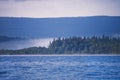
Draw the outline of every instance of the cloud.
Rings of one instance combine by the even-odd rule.
[[[102,15],[110,15],[114,16],[115,14],[115,16],[120,15],[119,6],[120,8],[120,0],[4,0],[4,1],[2,0],[0,3],[0,16],[11,16],[28,17],[56,17],[73,16],[85,16]]]
[[[17,2],[21,1],[19,2],[24,1],[29,1],[27,0],[13,0],[15,1],[19,1]]]
[[[35,2],[38,1],[36,2],[47,1],[49,0],[15,0],[13,1],[20,2],[25,2],[26,1],[31,2]]]
[[[8,0],[0,0],[1,1],[10,1]]]

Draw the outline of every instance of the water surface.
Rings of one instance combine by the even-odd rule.
[[[69,56],[65,55],[67,56],[0,56],[0,80],[120,80],[120,56]]]

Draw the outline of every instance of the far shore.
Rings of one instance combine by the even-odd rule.
[[[120,54],[19,54],[21,55],[17,54],[9,55],[5,54],[7,55],[0,55],[1,56],[120,56]]]

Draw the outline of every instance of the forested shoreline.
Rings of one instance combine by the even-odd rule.
[[[76,37],[60,38],[55,39],[51,42],[50,43],[50,44],[48,48],[44,47],[33,47],[17,50],[0,50],[0,55],[12,55],[17,54],[15,55],[27,54],[25,55],[30,54],[120,54],[120,37],[116,37],[106,36],[102,35],[104,36],[100,36],[86,37]]]

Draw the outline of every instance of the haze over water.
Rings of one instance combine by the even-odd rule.
[[[50,38],[45,38],[43,39],[31,39],[19,40],[15,40],[4,42],[0,42],[0,49],[10,49],[11,50],[12,49],[13,50],[26,48],[33,47],[48,47],[50,42],[54,39]]]

